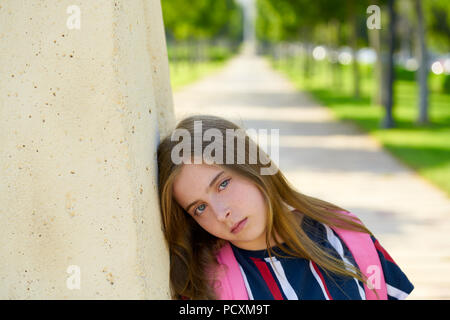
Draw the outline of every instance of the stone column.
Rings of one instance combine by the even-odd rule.
[[[19,1],[3,0],[0,6],[0,299],[169,299],[169,258],[162,232],[157,192],[156,149],[160,135],[165,135],[173,125],[173,105],[160,0],[80,0],[73,6],[64,1],[42,0]]]

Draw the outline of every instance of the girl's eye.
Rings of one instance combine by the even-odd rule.
[[[194,211],[194,214],[197,215],[201,214],[206,208],[206,205],[204,204],[199,205]]]
[[[219,186],[220,187],[226,188],[230,182],[231,179],[226,179],[228,180],[224,180]]]
[[[198,216],[202,214],[205,209],[205,204],[201,204],[196,208],[194,210],[194,215]],[[230,179],[224,180],[219,186],[219,187],[226,188],[230,182],[231,178]],[[221,190],[223,190],[222,188]]]

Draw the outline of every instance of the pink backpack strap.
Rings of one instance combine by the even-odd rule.
[[[347,230],[335,227],[331,227],[345,243],[352,254],[360,270],[368,279],[368,281],[371,280],[372,286],[378,294],[379,298],[378,299],[373,290],[368,287],[366,283],[364,283],[364,287],[367,300],[387,300],[387,289],[383,271],[379,257],[374,244],[369,234],[355,231]],[[355,218],[355,222],[361,223],[356,216],[349,212],[345,211],[337,211],[346,214]]]
[[[249,300],[244,281],[240,270],[239,265],[235,257],[232,249],[228,241],[220,250],[217,255],[217,259],[222,268],[220,268],[218,280],[220,281],[220,286],[216,290],[220,300]]]
[[[364,275],[369,278],[374,271],[379,281],[375,281],[374,288],[378,294],[380,300],[387,300],[387,290],[383,272],[379,258],[372,240],[369,234],[332,227],[332,228],[346,244],[353,256],[359,268]],[[228,241],[220,250],[217,256],[218,263],[222,265],[218,275],[219,285],[215,290],[220,300],[248,300],[248,296],[244,281],[237,261]],[[376,300],[377,298],[374,292],[368,288],[367,284],[364,284],[364,287],[367,300]],[[356,218],[355,221],[360,222],[354,214],[344,211],[337,211],[349,215]]]

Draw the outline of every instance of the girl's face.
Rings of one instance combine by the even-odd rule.
[[[174,181],[173,190],[174,199],[205,230],[216,237],[227,240],[236,246],[248,250],[260,250],[266,248],[265,235],[267,212],[267,205],[261,191],[249,180],[225,168],[204,164],[184,164]],[[233,229],[238,225],[237,229]]]

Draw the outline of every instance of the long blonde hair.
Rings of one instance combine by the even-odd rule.
[[[279,169],[274,175],[260,175],[260,169],[274,164],[264,164],[258,159],[257,163],[248,161],[250,144],[260,153],[259,147],[245,134],[245,163],[240,164],[235,161],[231,164],[226,164],[224,160],[221,165],[251,180],[262,191],[268,208],[267,216],[266,243],[269,255],[282,256],[272,250],[269,239],[274,239],[277,246],[288,255],[311,260],[328,272],[347,277],[353,277],[365,283],[366,279],[358,268],[347,264],[342,260],[332,255],[310,238],[302,227],[301,222],[304,216],[327,225],[372,234],[369,230],[346,215],[336,211],[348,211],[334,204],[298,192],[290,185]],[[172,192],[174,179],[181,168],[182,164],[176,164],[171,159],[173,147],[180,142],[172,141],[170,134],[158,146],[159,192],[164,235],[170,251],[170,284],[172,299],[179,299],[183,297],[190,299],[218,299],[211,284],[215,276],[206,271],[212,266],[217,266],[216,253],[227,242],[208,233],[174,200]],[[195,134],[202,134],[210,128],[218,129],[226,137],[226,129],[236,130],[241,128],[229,121],[219,117],[199,115],[188,117],[180,122],[175,129],[186,129],[190,134],[192,153],[193,155]],[[195,132],[194,121],[202,121],[202,132]],[[287,247],[278,241],[276,234],[283,239]],[[209,144],[202,140],[202,151]],[[225,141],[223,154],[225,158]],[[236,154],[238,148],[234,148]]]

